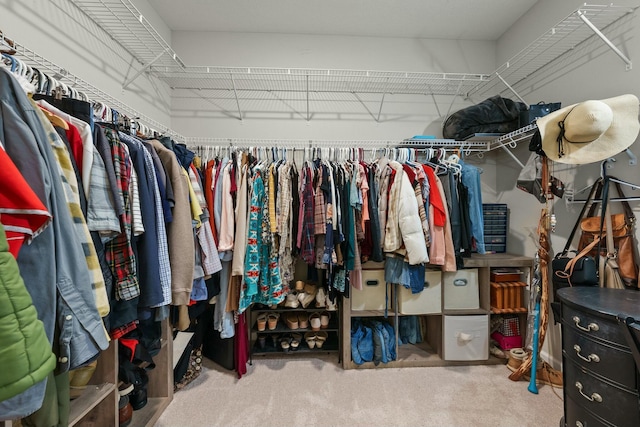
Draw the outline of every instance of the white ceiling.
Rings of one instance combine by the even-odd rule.
[[[172,31],[209,31],[361,36],[457,39],[484,40],[496,40],[538,0],[222,0],[148,0]]]

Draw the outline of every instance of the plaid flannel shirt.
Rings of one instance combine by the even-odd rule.
[[[136,261],[131,242],[132,225],[131,210],[130,189],[132,167],[124,145],[120,141],[116,132],[105,127],[105,135],[110,144],[118,185],[118,195],[125,212],[120,217],[123,232],[106,244],[106,258],[116,280],[116,299],[121,300],[129,300],[139,296],[140,290],[137,275]]]

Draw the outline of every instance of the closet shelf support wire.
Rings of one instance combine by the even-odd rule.
[[[56,79],[62,81],[80,91],[86,93],[92,102],[101,102],[136,121],[142,122],[162,134],[170,136],[176,140],[182,142],[186,141],[185,137],[167,127],[161,123],[137,111],[131,107],[86,81],[72,74],[64,68],[56,64],[30,49],[3,34],[0,34],[0,41],[3,45],[10,46],[16,51],[15,56],[28,65],[39,70],[45,74],[49,74]],[[11,44],[5,40],[11,40]]]

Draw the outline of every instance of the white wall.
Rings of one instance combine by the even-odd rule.
[[[0,28],[7,36],[83,80],[93,85],[139,112],[169,127],[170,123],[170,91],[167,85],[145,75],[141,76],[123,92],[122,87],[127,75],[132,75],[141,66],[131,56],[112,40],[106,32],[98,28],[68,0],[0,0]],[[171,33],[164,23],[156,17],[145,0],[136,1],[145,15],[149,13],[148,19],[155,25],[169,43]],[[62,79],[67,84],[72,82]]]
[[[306,121],[307,110],[305,94],[277,93],[251,93],[251,101],[241,101],[241,109],[245,118],[240,122],[233,93],[227,93],[224,101],[207,100],[207,91],[173,90],[172,125],[180,133],[191,136],[214,137],[288,139],[387,139],[398,140],[418,134],[440,134],[440,116],[446,114],[453,100],[452,112],[469,104],[460,97],[436,96],[437,108],[431,96],[386,95],[379,124],[375,121],[381,104],[381,95],[359,94],[366,107],[354,96],[349,94],[311,95],[310,112],[313,119]],[[362,37],[206,32],[173,32],[173,47],[187,65],[370,70],[397,71],[423,71],[481,73],[491,73],[495,68],[495,44],[491,42]]]
[[[632,70],[626,72],[624,62],[598,39],[594,39],[589,48],[592,52],[586,56],[584,50],[578,49],[564,62],[564,66],[545,77],[546,86],[531,91],[525,90],[525,99],[530,103],[560,101],[566,106],[590,99],[603,99],[627,93],[640,96],[640,19],[636,14],[619,22],[614,29],[606,32],[616,46],[635,62]],[[536,252],[533,240],[526,237],[526,230],[537,226],[539,216],[542,206],[533,197],[515,188],[514,184],[520,170],[509,165],[509,158],[504,154],[500,154],[497,161],[501,165],[500,176],[506,177],[497,181],[497,198],[508,203],[511,211],[510,235],[507,246],[510,252],[532,255]],[[584,3],[576,0],[568,1],[540,0],[524,17],[499,39],[497,46],[497,59],[502,63]],[[552,255],[562,250],[582,205],[578,204],[567,205],[563,200],[556,200],[550,205],[557,217],[557,231],[551,235]],[[578,168],[556,163],[552,165],[552,174],[562,179],[569,189],[579,190],[592,183],[599,175],[599,164],[584,165]],[[630,166],[628,156],[621,154],[616,156],[614,167],[607,172],[629,182],[640,183],[639,166]],[[561,359],[561,347],[559,327],[554,325],[551,317],[550,332],[543,352],[558,366]],[[524,164],[530,154],[524,145],[516,149],[516,154]],[[640,145],[637,140],[630,148],[636,156],[640,156]],[[640,215],[640,203],[631,201],[631,206],[636,215]],[[627,196],[639,196],[640,192],[626,188]],[[614,213],[620,206],[613,206]],[[614,2],[617,6],[623,2]]]

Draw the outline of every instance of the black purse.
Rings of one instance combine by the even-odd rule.
[[[553,270],[552,282],[555,296],[559,289],[570,286],[599,286],[598,269],[595,259],[588,254],[600,242],[600,237],[596,238],[587,246],[579,252],[570,250],[571,244],[591,199],[593,198],[599,181],[597,181],[592,188],[588,197],[580,213],[563,250],[555,256],[552,262],[552,272]]]

